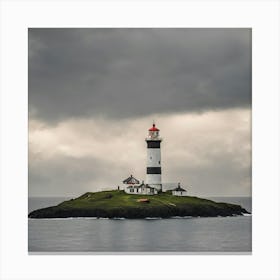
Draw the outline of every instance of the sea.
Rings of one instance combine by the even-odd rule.
[[[70,218],[48,219],[28,219],[28,248],[30,254],[128,254],[169,254],[222,254],[226,253],[243,254],[250,254],[252,250],[252,215],[244,215],[246,216],[222,217],[213,217],[209,218],[201,217],[194,218],[190,217],[175,217],[167,219],[152,218],[142,219],[124,219]],[[45,207],[56,205],[61,202],[71,198],[65,197],[30,197],[28,203],[28,207],[29,213],[34,210]],[[219,202],[226,202],[240,205],[251,213],[252,209],[251,197],[206,197],[209,199]]]

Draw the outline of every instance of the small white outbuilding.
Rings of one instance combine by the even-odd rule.
[[[180,183],[178,183],[178,186],[174,189],[172,191],[172,195],[177,196],[187,196],[187,191],[185,189],[181,188]]]

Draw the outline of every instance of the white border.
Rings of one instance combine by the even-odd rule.
[[[279,1],[160,1],[124,2],[108,1],[99,2],[81,1],[22,1],[1,1],[1,194],[1,240],[0,279],[216,279],[279,279],[279,232],[279,126],[279,8]],[[182,255],[172,256],[119,256],[59,255],[36,256],[27,254],[27,37],[27,27],[91,27],[109,27],[253,27],[253,251],[253,255],[202,256]],[[146,262],[145,269],[141,267]]]

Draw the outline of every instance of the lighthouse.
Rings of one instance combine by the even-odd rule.
[[[153,126],[149,129],[148,133],[148,137],[145,140],[147,144],[147,161],[146,180],[146,184],[160,191],[162,190],[161,175],[161,154],[160,145],[162,140],[159,136],[159,131],[160,131],[155,125],[153,122]]]

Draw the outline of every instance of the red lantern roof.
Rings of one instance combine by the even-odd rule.
[[[148,130],[151,131],[159,131],[159,129],[155,127],[155,124],[153,122],[153,127]]]

